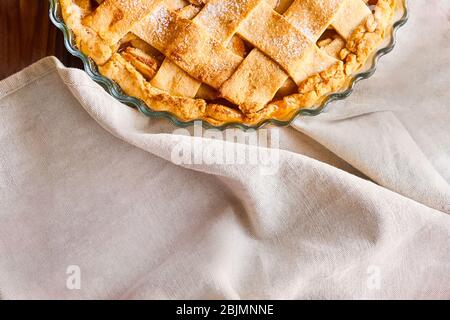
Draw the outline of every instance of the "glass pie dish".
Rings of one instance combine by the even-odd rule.
[[[74,34],[64,21],[61,14],[61,6],[59,0],[50,0],[50,20],[64,33],[64,42],[67,49],[71,54],[81,59],[83,63],[85,71],[95,82],[99,84],[112,96],[119,101],[130,107],[135,108],[148,117],[165,118],[169,120],[177,126],[182,127],[190,126],[200,121],[205,128],[214,128],[222,130],[232,127],[236,127],[244,130],[251,129],[257,129],[269,124],[280,126],[287,126],[300,116],[314,116],[324,112],[331,102],[347,98],[352,93],[356,83],[361,80],[369,78],[374,74],[378,62],[381,57],[393,50],[396,42],[396,31],[407,22],[408,17],[407,0],[397,0],[397,5],[395,10],[393,24],[389,26],[382,44],[373,52],[369,56],[366,63],[358,72],[347,78],[339,91],[337,92],[325,95],[318,100],[312,107],[299,108],[287,114],[282,118],[269,118],[256,123],[247,124],[234,122],[228,122],[215,125],[209,121],[199,119],[197,120],[185,121],[181,119],[176,115],[167,111],[156,111],[151,105],[147,105],[144,101],[126,94],[117,83],[101,74],[95,62],[80,51],[77,47]]]

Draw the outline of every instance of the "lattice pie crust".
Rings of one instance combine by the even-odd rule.
[[[312,107],[328,94],[339,90],[350,76],[363,66],[370,55],[379,46],[392,22],[396,0],[149,0],[60,0],[64,20],[74,33],[77,45],[81,51],[95,61],[101,73],[117,82],[125,93],[143,100],[152,110],[169,111],[184,121],[203,119],[215,125],[231,122],[255,124],[267,118],[284,119],[300,108]]]

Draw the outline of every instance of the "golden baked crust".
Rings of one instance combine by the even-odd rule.
[[[379,46],[392,22],[397,0],[165,0],[60,0],[63,18],[74,34],[78,48],[96,62],[102,74],[117,82],[126,94],[142,99],[153,111],[170,111],[183,121],[202,119],[214,125],[235,122],[251,125],[270,118],[284,120],[297,109],[312,107],[327,95],[342,88],[351,75],[360,69],[374,50]]]

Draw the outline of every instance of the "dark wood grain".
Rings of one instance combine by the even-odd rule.
[[[80,61],[69,54],[64,47],[62,34],[58,29],[54,27],[48,17],[49,4],[48,0],[0,0],[0,80],[47,56],[53,55],[60,59],[66,66],[77,67],[81,67]]]

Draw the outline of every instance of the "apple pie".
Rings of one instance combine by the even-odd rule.
[[[397,0],[59,0],[64,21],[74,34],[78,49],[95,62],[101,74],[115,81],[126,94],[140,99],[152,110],[170,112],[183,122],[200,119],[216,125],[232,122],[252,125],[267,119],[285,119],[296,110],[314,107],[329,94],[339,91],[351,76],[361,69],[371,55],[380,45],[392,23]]]

